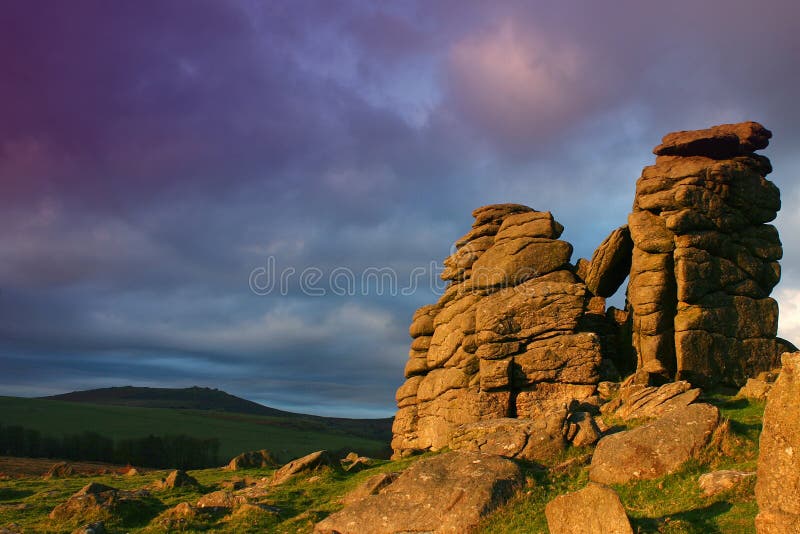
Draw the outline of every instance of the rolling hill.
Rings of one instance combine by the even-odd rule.
[[[46,397],[41,399],[108,406],[119,406],[145,408],[161,408],[177,410],[187,410],[206,411],[259,416],[279,419],[284,426],[297,428],[299,430],[312,430],[326,432],[334,431],[388,443],[391,439],[392,418],[374,419],[357,419],[325,417],[283,411],[232,395],[217,389],[202,387],[194,387],[178,389],[122,386],[79,391]]]
[[[378,457],[388,455],[392,419],[373,419],[367,420],[330,418],[280,411],[220,391],[206,388],[168,389],[122,387],[78,392],[41,399],[0,397],[0,429],[16,426],[37,431],[43,436],[60,437],[92,432],[114,440],[140,439],[149,436],[183,435],[201,439],[216,438],[219,442],[220,459],[224,461],[244,451],[267,448],[283,461],[321,449],[341,451],[351,449],[360,453]]]

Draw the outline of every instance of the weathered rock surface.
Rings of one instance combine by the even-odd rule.
[[[800,493],[800,403],[800,352],[782,354],[781,373],[768,395],[763,421],[763,429],[760,437],[759,454],[757,470],[756,497],[759,508],[759,513],[756,519],[756,529],[759,534],[787,533],[800,531],[800,501],[797,497]]]
[[[659,387],[645,386],[633,383],[624,384],[620,389],[617,397],[612,401],[604,405],[601,409],[604,413],[612,413],[625,420],[657,417],[673,409],[686,407],[697,399],[702,391],[698,388],[693,388],[687,381],[679,381],[665,384]]]
[[[310,472],[322,467],[335,465],[326,450],[311,453],[303,457],[293,460],[282,467],[274,473],[270,481],[270,485],[277,485],[282,484],[294,477],[300,474]]]
[[[522,481],[521,471],[515,463],[497,456],[460,451],[447,453],[417,462],[376,495],[369,495],[318,523],[313,531],[318,534],[360,534],[366,532],[374,534],[409,532],[464,533],[474,532],[481,518],[506,501]]]
[[[222,510],[233,509],[239,506],[249,503],[249,499],[245,496],[236,494],[226,490],[218,490],[202,496],[196,503],[197,508],[202,509]]]
[[[548,213],[515,204],[485,206],[474,211],[473,229],[456,243],[457,251],[446,260],[442,278],[452,282],[437,304],[418,309],[408,330],[413,338],[406,371],[407,381],[397,390],[398,411],[394,421],[392,446],[397,457],[425,450],[437,450],[449,445],[456,432],[470,436],[458,441],[470,449],[500,451],[506,445],[510,428],[507,421],[485,427],[468,425],[509,418],[534,419],[594,395],[601,373],[601,339],[586,319],[591,310],[605,321],[605,309],[602,300],[594,302],[584,283],[575,276],[570,260],[572,246],[558,239],[564,228]],[[502,437],[503,442],[478,444],[475,438],[479,433]],[[531,434],[517,424],[512,433],[519,436]],[[612,251],[597,265],[614,263]],[[604,280],[609,276],[598,267],[598,279]],[[553,441],[563,441],[563,435]]]
[[[550,534],[634,534],[629,521],[619,497],[614,490],[601,484],[589,483],[584,489],[557,497],[546,505],[545,513]]]
[[[734,488],[738,486],[748,479],[755,476],[755,472],[729,470],[722,470],[703,474],[698,479],[698,484],[704,497],[710,497]]]
[[[607,484],[623,483],[637,479],[652,479],[673,472],[689,459],[696,456],[708,442],[719,421],[720,414],[717,408],[708,404],[701,403],[690,405],[684,408],[670,411],[661,417],[636,428],[604,437],[598,442],[590,467],[590,480]]]
[[[767,223],[775,218],[780,207],[779,190],[764,177],[772,170],[768,159],[752,152],[767,146],[771,133],[759,124],[751,122],[667,135],[656,150],[656,164],[645,168],[637,184],[633,210],[628,220],[633,249],[628,296],[633,315],[633,342],[638,358],[638,368],[645,380],[685,379],[700,385],[719,382],[740,385],[750,376],[774,366],[779,349],[775,337],[777,329],[777,303],[768,296],[780,278],[781,243],[776,228]]]
[[[342,498],[342,504],[349,505],[355,503],[370,495],[377,495],[385,488],[392,483],[398,478],[399,473],[393,472],[389,473],[380,473],[369,478],[362,483]]]
[[[257,451],[251,451],[242,453],[231,459],[226,468],[230,470],[246,469],[251,468],[258,468],[275,467],[279,465],[273,456],[272,453],[264,449]]]
[[[605,298],[613,296],[629,274],[631,265],[633,246],[629,228],[625,225],[613,231],[601,244],[595,251],[590,261],[581,269],[580,264],[578,275],[585,282],[587,287],[592,294]]]
[[[746,398],[748,399],[762,401],[766,400],[769,392],[773,384],[767,381],[755,378],[748,378],[744,386],[742,386],[737,394],[738,397]]]

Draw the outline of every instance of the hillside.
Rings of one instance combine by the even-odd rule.
[[[325,417],[283,411],[232,395],[221,390],[197,386],[179,389],[124,386],[79,391],[46,397],[42,399],[49,400],[94,404],[105,406],[118,406],[148,408],[162,408],[180,410],[210,411],[270,417],[287,426],[302,430],[309,430],[341,432],[369,439],[387,442],[391,440],[392,418],[374,419],[356,419]]]
[[[371,429],[357,434],[347,431],[344,426],[328,425],[325,418],[253,415],[220,411],[102,405],[41,399],[0,397],[0,424],[5,427],[17,425],[40,432],[44,436],[76,435],[85,432],[94,432],[114,440],[143,438],[149,435],[184,435],[204,439],[218,438],[220,445],[219,454],[223,461],[243,451],[267,448],[284,460],[323,448],[334,450],[353,449],[366,454],[379,455],[386,449],[388,441],[364,437]]]
[[[294,416],[299,415],[272,408],[238,397],[217,389],[196,386],[188,388],[159,388],[122,386],[79,391],[44,397],[42,399],[97,404],[137,407],[203,410],[272,416]]]

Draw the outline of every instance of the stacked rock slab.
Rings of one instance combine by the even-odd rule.
[[[539,212],[523,205],[501,204],[475,209],[473,229],[456,242],[456,252],[444,261],[443,279],[452,282],[436,304],[420,308],[415,314],[409,331],[413,339],[404,383],[397,392],[398,411],[394,421],[392,446],[396,456],[446,447],[458,426],[492,419],[515,418],[539,418],[575,400],[582,401],[595,394],[601,360],[600,343],[595,333],[582,330],[582,320],[593,303],[584,283],[576,277],[570,261],[572,245],[558,239],[564,228],[547,212]]]
[[[627,295],[633,315],[633,344],[638,356],[638,371],[642,381],[684,379],[700,385],[718,382],[742,385],[747,377],[775,366],[778,352],[776,341],[778,306],[768,295],[780,279],[781,244],[775,227],[767,223],[775,218],[780,207],[779,190],[764,177],[772,170],[768,159],[753,152],[766,147],[772,134],[758,123],[750,122],[732,125],[723,125],[704,130],[672,133],[664,137],[663,143],[654,149],[657,164],[645,168],[637,184],[633,210],[627,221],[634,247]]]

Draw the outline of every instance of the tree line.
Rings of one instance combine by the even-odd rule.
[[[0,455],[35,458],[39,457],[64,459],[79,461],[93,461],[134,465],[143,467],[192,469],[220,466],[219,450],[220,444],[217,438],[204,439],[183,435],[150,435],[141,438],[123,439],[115,440],[94,432],[86,431],[76,434],[66,434],[59,437],[43,434],[37,430],[17,425],[0,425]]]

